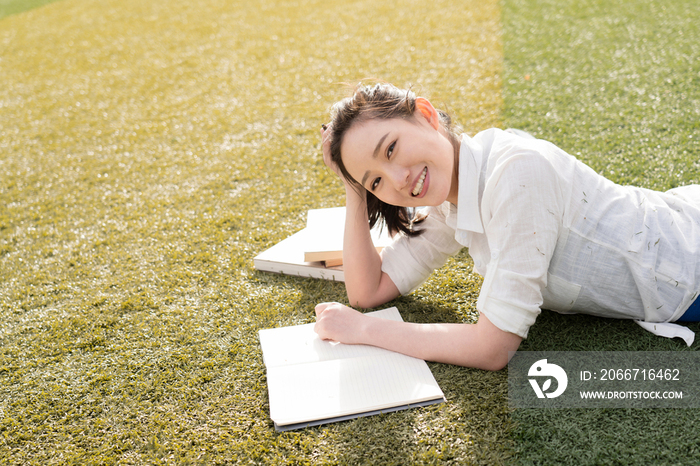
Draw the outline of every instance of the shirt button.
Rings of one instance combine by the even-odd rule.
[[[475,260],[474,263],[477,268],[480,268],[482,264],[483,263],[479,260]]]
[[[497,259],[499,254],[499,250],[495,249],[491,252],[491,257],[493,260]]]

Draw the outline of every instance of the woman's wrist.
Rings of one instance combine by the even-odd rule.
[[[345,184],[346,198],[346,204],[350,205],[354,202],[364,207],[366,206],[366,190],[362,188],[358,188],[353,186],[346,182]]]
[[[374,336],[377,332],[375,326],[382,323],[381,319],[364,314],[360,314],[361,318],[359,326],[358,324],[357,344],[361,344],[375,346],[379,346],[375,340],[374,342]]]

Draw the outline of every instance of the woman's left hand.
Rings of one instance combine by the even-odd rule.
[[[317,322],[314,327],[314,329],[321,339],[335,341],[347,344],[362,344],[366,319],[371,318],[349,307],[336,303],[320,303],[315,308]]]

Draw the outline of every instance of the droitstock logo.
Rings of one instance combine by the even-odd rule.
[[[528,372],[528,376],[535,377],[543,379],[542,385],[540,386],[537,379],[528,379],[538,398],[555,398],[559,396],[566,390],[568,383],[568,378],[566,372],[558,365],[547,362],[547,359],[541,359],[532,364]],[[552,386],[552,379],[555,379],[557,383],[555,391],[547,392]]]

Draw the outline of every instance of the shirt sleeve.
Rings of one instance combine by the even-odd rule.
[[[491,322],[499,328],[526,338],[530,326],[535,322],[543,302],[542,291],[547,286],[547,273],[556,245],[563,216],[563,198],[558,177],[554,168],[546,158],[533,151],[523,151],[508,157],[497,165],[485,188],[482,206],[482,216],[491,254],[477,304],[477,309],[486,315]]]
[[[433,271],[443,265],[449,257],[460,251],[463,246],[455,240],[455,230],[447,225],[443,215],[435,208],[431,208],[428,215],[421,224],[422,235],[415,237],[401,236],[389,246],[382,251],[382,271],[388,274],[402,295],[408,294],[422,284]]]

